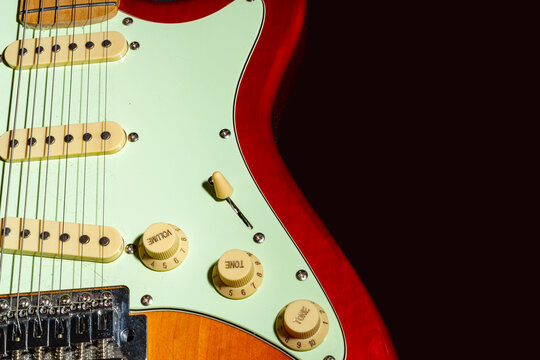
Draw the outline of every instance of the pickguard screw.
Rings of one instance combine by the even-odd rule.
[[[307,271],[303,270],[298,270],[296,274],[296,278],[301,281],[305,281],[308,277],[308,275]]]
[[[141,304],[145,306],[148,306],[152,304],[153,300],[152,296],[148,295],[144,295],[141,299]]]
[[[329,355],[327,356],[325,356],[323,360],[335,360],[335,358],[333,356]]]
[[[211,177],[208,178],[208,183],[213,186],[214,185],[213,178]]]
[[[253,237],[253,239],[256,243],[260,244],[264,242],[265,238],[264,234],[260,233],[256,233]]]
[[[226,139],[230,137],[231,133],[232,132],[228,129],[222,129],[219,133],[219,134],[221,138]]]
[[[127,17],[123,19],[122,24],[128,26],[132,24],[133,24],[133,19],[131,17]]]
[[[128,139],[130,142],[134,142],[138,141],[139,137],[137,133],[133,132],[128,135]]]
[[[3,62],[3,57],[0,53],[0,62]]]
[[[135,245],[133,244],[128,244],[125,249],[125,252],[129,254],[133,254],[135,251]]]
[[[130,45],[130,49],[135,50],[139,49],[140,47],[140,46],[139,42],[133,41],[135,42],[131,42]]]

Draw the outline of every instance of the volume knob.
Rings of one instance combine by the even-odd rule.
[[[297,300],[290,303],[281,310],[276,320],[275,326],[278,337],[284,345],[294,350],[304,351],[313,349],[323,342],[328,332],[329,327],[328,316],[321,306],[312,301],[306,300]]]
[[[139,255],[143,263],[149,268],[156,271],[168,271],[173,269],[182,263],[186,256],[188,251],[188,241],[184,232],[174,225],[163,223],[155,223],[148,227],[141,238],[139,245]]]
[[[224,296],[233,299],[241,299],[249,296],[255,292],[261,285],[263,277],[263,270],[262,265],[258,258],[251,253],[241,250],[234,250],[226,251],[220,258],[213,268],[212,277],[214,285],[219,292]]]

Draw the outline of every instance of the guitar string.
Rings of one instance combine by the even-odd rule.
[[[52,145],[52,138],[49,138],[51,143],[47,146],[46,163],[45,176],[44,193],[42,223],[40,234],[40,255],[38,275],[37,303],[38,309],[37,314],[39,327],[41,332],[43,331],[40,317],[41,295],[41,285],[43,262],[43,241],[49,237],[45,237],[45,225],[47,197],[47,190],[49,170],[50,150],[50,145]],[[51,96],[49,118],[47,133],[51,136],[50,131],[52,125],[55,83],[57,52],[53,50],[53,64],[52,75]],[[59,21],[59,11],[55,10],[55,49],[58,45]],[[56,0],[57,9],[59,5],[59,0]]]
[[[34,127],[36,106],[40,59],[42,51],[41,42],[43,25],[42,27],[43,13],[42,11],[38,13],[37,20],[39,24],[39,30],[38,45],[35,50],[37,54],[36,59],[36,70],[34,84],[30,134],[26,146],[28,146],[28,155],[26,179],[24,200],[22,225],[21,227],[20,242],[19,265],[17,287],[16,306],[15,315],[18,329],[20,330],[19,312],[20,292],[22,272],[24,241],[26,237],[31,235],[29,232],[27,236],[26,219],[28,199],[28,192],[30,179],[31,157],[33,148],[35,144],[33,135]],[[42,7],[44,6],[44,2],[42,2]],[[29,71],[29,77],[32,75]]]
[[[105,235],[105,202],[106,198],[105,194],[106,170],[106,141],[104,141],[103,149],[103,175],[102,182],[103,180],[102,201],[102,229],[101,233],[103,238]],[[106,53],[105,60],[105,69],[104,110],[104,124],[103,131],[106,132],[107,130],[107,122],[108,114],[107,110],[108,98],[108,67],[109,47],[106,47],[105,52]],[[101,285],[103,288],[104,282],[104,250],[106,245],[101,245]],[[106,8],[106,14],[107,18],[106,25],[106,38],[109,39],[109,6],[107,3]]]
[[[67,194],[68,167],[69,147],[70,141],[65,141],[68,140],[67,136],[70,135],[71,113],[72,100],[73,80],[74,57],[72,53],[70,64],[70,76],[68,98],[68,115],[66,131],[66,137],[64,138],[66,145],[66,151],[64,164],[65,164],[63,199],[63,204],[61,228],[61,234],[59,240],[61,249],[60,253],[59,276],[59,287],[58,285],[59,293],[58,295],[61,299],[63,270],[63,262],[64,242],[69,241],[69,235],[65,233],[65,220],[66,216]],[[73,25],[72,31],[73,37],[75,36],[77,0],[74,0],[74,5],[72,13]]]
[[[13,152],[15,143],[14,139],[18,116],[18,112],[20,96],[24,49],[27,25],[28,5],[29,0],[25,0],[25,7],[23,12],[24,20],[21,43],[19,51],[19,64],[17,84],[16,89],[15,104],[13,120],[12,134],[11,139],[8,144],[8,150],[10,154],[9,159],[8,174],[6,194],[4,216],[3,221],[4,223],[2,229],[2,243],[0,251],[0,284],[1,286],[5,243],[4,238],[7,232],[7,216],[9,201],[9,196],[11,184],[11,178],[13,166]],[[13,297],[9,298],[13,300]],[[20,240],[20,233],[19,238]]]
[[[82,227],[81,232],[82,236],[85,236],[85,221],[86,189],[87,167],[87,149],[88,141],[84,141],[83,137],[84,149],[83,188],[82,211]],[[89,48],[88,56],[87,71],[88,71],[87,84],[87,97],[86,110],[85,129],[83,132],[85,135],[88,131],[89,106],[90,96],[90,75],[91,53]],[[79,240],[81,244],[80,269],[80,288],[82,288],[83,278],[83,259],[85,243]],[[89,20],[90,18],[88,33],[89,34],[88,41],[92,44],[92,10],[93,6],[89,6]]]

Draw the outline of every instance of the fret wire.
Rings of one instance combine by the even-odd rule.
[[[111,5],[117,6],[117,1],[109,1],[111,2],[89,3],[84,4],[66,5],[60,5],[43,8],[43,12],[53,11],[57,12],[63,10],[71,10],[75,8],[84,8],[91,7],[89,8],[98,7],[107,7]],[[26,13],[31,14],[42,11],[39,8],[37,9],[29,9]],[[25,10],[21,10],[23,11],[19,11],[19,15],[23,15],[25,12]]]

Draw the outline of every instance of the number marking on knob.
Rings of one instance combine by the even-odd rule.
[[[183,231],[177,227],[173,225],[162,223],[157,223],[150,226],[145,232],[140,240],[139,252],[139,256],[142,262],[149,268],[156,271],[168,271],[173,269],[180,265],[186,257],[189,249],[189,243],[187,237]]]
[[[224,296],[231,299],[242,299],[251,295],[261,286],[264,275],[262,264],[258,258],[251,253],[240,250],[231,250],[223,254],[213,268],[212,273],[212,281],[217,291]]]
[[[279,339],[285,346],[291,349],[299,351],[306,351],[314,348],[324,341],[329,329],[329,323],[327,314],[319,305],[312,301],[304,300],[297,300],[290,303],[281,310],[276,318],[275,329]]]

